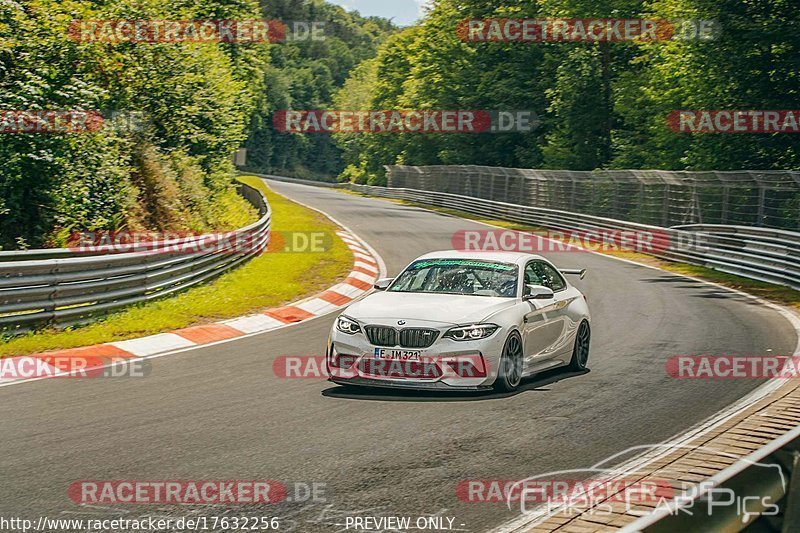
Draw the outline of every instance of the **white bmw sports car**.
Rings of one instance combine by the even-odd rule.
[[[585,271],[571,270],[560,271],[543,257],[520,253],[472,253],[449,251],[427,254],[414,261],[396,279],[382,279],[375,284],[377,291],[347,308],[333,326],[327,350],[327,366],[332,381],[339,384],[432,390],[484,389],[489,387],[508,392],[517,389],[524,377],[562,366],[576,371],[586,369],[590,343],[590,315],[585,296],[564,278],[564,274],[585,275]]]

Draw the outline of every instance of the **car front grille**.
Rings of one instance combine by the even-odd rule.
[[[382,326],[366,326],[365,330],[368,340],[374,345],[388,347],[400,346],[404,348],[413,348],[420,349],[429,347],[434,343],[438,336],[439,331],[431,329],[410,328],[398,331],[392,327]]]
[[[367,326],[365,329],[366,334],[370,342],[371,343],[377,346],[384,346],[391,347],[397,345],[397,333],[395,329],[390,327],[376,326]]]
[[[431,346],[438,336],[438,331],[427,329],[405,329],[400,331],[400,343],[402,347],[409,348],[427,348]]]

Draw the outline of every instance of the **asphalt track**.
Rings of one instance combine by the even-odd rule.
[[[676,380],[665,376],[664,363],[669,356],[691,354],[791,354],[796,342],[794,329],[777,313],[739,295],[687,279],[592,254],[562,253],[548,256],[562,268],[588,267],[589,277],[576,283],[587,294],[595,322],[589,373],[576,376],[549,374],[527,383],[519,394],[502,397],[490,394],[425,395],[344,389],[319,380],[280,380],[273,375],[272,362],[280,355],[322,355],[333,315],[300,326],[153,360],[149,378],[120,380],[48,380],[0,389],[0,517],[124,517],[240,514],[283,517],[283,531],[341,531],[347,515],[455,516],[454,528],[482,532],[516,515],[499,504],[461,503],[454,490],[462,479],[518,479],[555,470],[586,467],[630,446],[660,442],[709,417],[761,384],[750,380]],[[232,509],[156,507],[80,508],[67,498],[67,488],[74,480],[118,480],[273,479],[285,482],[325,483],[327,501]],[[362,237],[382,255],[392,276],[421,253],[449,248],[454,231],[484,226],[420,209],[308,186],[271,182],[276,191],[326,211]]]

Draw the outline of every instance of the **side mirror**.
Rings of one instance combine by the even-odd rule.
[[[547,300],[554,299],[555,297],[553,290],[549,288],[543,286],[537,285],[526,285],[523,300],[527,301],[532,300]]]
[[[380,279],[375,282],[374,287],[375,289],[379,291],[383,291],[387,289],[392,283],[394,280],[394,278],[383,278],[385,279]]]

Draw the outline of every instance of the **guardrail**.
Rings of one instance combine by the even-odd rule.
[[[437,192],[352,185],[346,188],[377,196],[404,200],[462,211],[492,219],[500,219],[551,230],[572,231],[594,231],[598,230],[647,232],[653,236],[653,250],[650,254],[660,258],[703,266],[757,280],[800,289],[800,234],[783,231],[748,227],[728,226],[702,227],[664,228],[581,214],[493,201]]]
[[[783,170],[761,171],[748,170],[736,171],[599,170],[583,171],[508,168],[467,165],[394,166],[387,166],[389,187],[434,191],[587,214],[665,227],[688,224],[713,224],[770,227],[794,231],[800,230],[800,171]]]
[[[794,430],[734,464],[685,494],[680,495],[667,505],[623,528],[622,533],[646,532],[655,533],[681,531],[738,531],[747,529],[751,531],[780,531],[784,533],[800,531],[800,426]]]
[[[258,191],[244,184],[238,184],[240,194],[258,209],[261,219],[238,231],[172,240],[160,243],[136,243],[120,254],[113,246],[65,249],[0,252],[0,333],[13,335],[48,325],[63,327],[83,323],[122,307],[159,298],[188,288],[217,276],[262,252],[270,240],[271,212],[265,197]]]
[[[759,281],[787,286],[800,290],[800,233],[784,230],[745,226],[709,225],[695,225],[667,228],[560,210],[541,208],[435,191],[350,184],[334,184],[265,175],[266,178],[326,187],[341,188],[379,197],[402,200],[460,211],[490,219],[500,219],[543,229],[563,231],[629,231],[647,233],[652,236],[653,251],[649,254],[663,259],[697,265]]]

